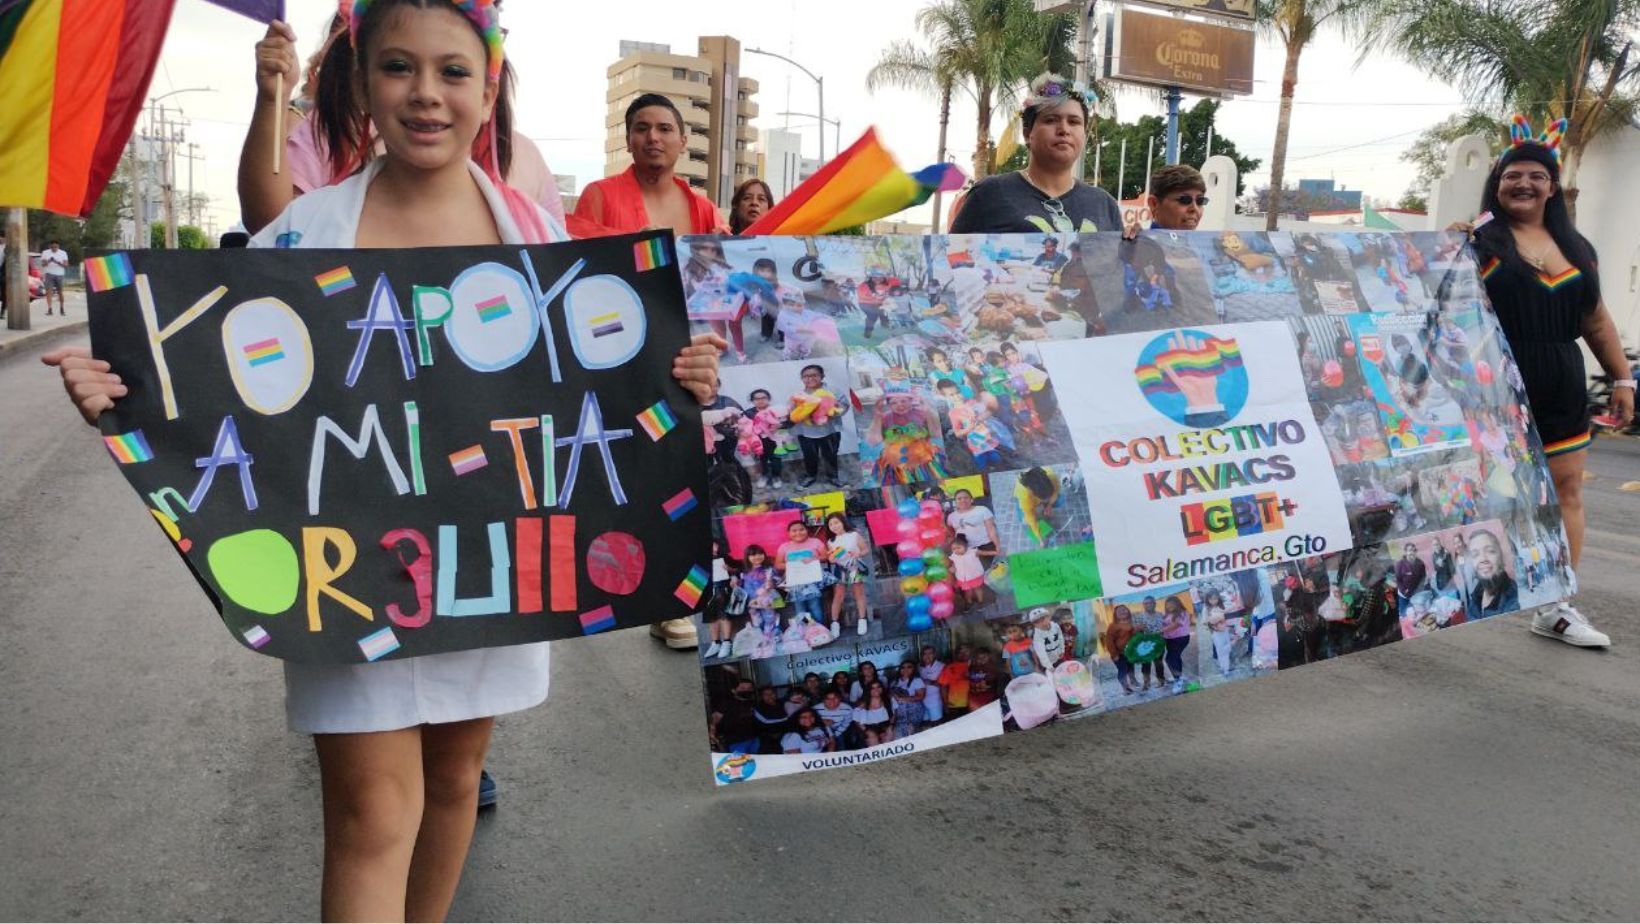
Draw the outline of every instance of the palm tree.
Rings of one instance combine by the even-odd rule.
[[[1365,12],[1374,6],[1374,0],[1258,0],[1256,7],[1257,20],[1264,29],[1277,35],[1285,46],[1285,59],[1276,132],[1271,157],[1270,198],[1266,216],[1266,230],[1276,231],[1281,205],[1287,152],[1299,61],[1304,49],[1326,25],[1335,25],[1347,31],[1360,22]]]
[[[1473,103],[1524,113],[1537,126],[1552,118],[1567,117],[1572,124],[1562,141],[1562,182],[1575,217],[1577,168],[1588,144],[1603,133],[1631,124],[1640,105],[1636,92],[1640,63],[1632,63],[1633,35],[1640,23],[1640,0],[1559,0],[1552,4],[1534,0],[1389,0],[1372,21],[1373,46],[1391,49],[1434,75],[1457,84]]]
[[[951,97],[958,89],[973,98],[977,108],[974,176],[977,180],[991,173],[992,147],[990,132],[994,109],[1014,103],[1031,78],[1044,71],[1066,71],[1072,64],[1076,27],[1074,17],[1066,14],[1049,15],[1036,13],[1030,0],[935,0],[917,13],[916,24],[932,46],[926,49],[905,41],[892,42],[869,73],[866,86],[871,90],[890,85],[933,93],[940,97],[940,160],[944,160]]]

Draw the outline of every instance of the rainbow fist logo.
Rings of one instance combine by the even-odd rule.
[[[1141,351],[1135,372],[1136,380],[1144,396],[1157,411],[1181,425],[1191,427],[1216,427],[1232,419],[1244,408],[1248,396],[1249,384],[1239,346],[1234,338],[1218,338],[1198,330],[1177,330],[1157,337]]]
[[[731,754],[718,762],[715,768],[715,775],[718,782],[722,784],[727,784],[744,781],[751,778],[755,774],[757,766],[755,759],[751,756],[739,754]]]

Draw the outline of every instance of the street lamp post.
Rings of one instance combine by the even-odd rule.
[[[824,90],[823,77],[814,73],[802,65],[788,57],[780,54],[755,48],[746,48],[747,53],[762,55],[779,59],[795,67],[815,81],[817,88],[817,103],[818,113],[816,117],[819,128],[818,134],[819,158],[820,162],[824,164],[824,129],[826,122],[824,115]]]
[[[164,146],[161,151],[162,189],[165,204],[166,226],[165,245],[170,248],[176,247],[174,200],[174,158],[171,145],[174,140],[169,134],[163,109],[157,105],[162,100],[180,94],[194,92],[214,92],[214,88],[206,87],[176,89],[149,99],[150,132],[154,132],[154,121],[157,112],[160,125],[157,133],[146,136],[149,140],[159,140]],[[134,170],[132,174],[133,219],[136,226],[133,244],[138,248],[148,248],[150,234],[146,217],[146,202],[142,192],[143,157],[137,144],[138,136],[133,132],[131,143]]]
[[[841,151],[840,140],[840,120],[824,118],[814,114],[794,112],[778,112],[776,116],[787,116],[803,118],[816,118],[824,124],[830,125],[834,130],[834,155]]]

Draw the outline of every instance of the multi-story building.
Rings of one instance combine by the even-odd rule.
[[[776,200],[782,199],[820,168],[818,159],[803,157],[801,151],[801,136],[794,132],[780,129],[770,129],[761,132],[758,159],[758,175],[768,184]]]
[[[630,166],[624,118],[628,104],[641,93],[660,93],[670,98],[682,113],[689,135],[684,153],[675,173],[726,209],[735,185],[757,173],[756,133],[751,124],[759,112],[754,98],[758,88],[757,82],[740,76],[740,43],[730,36],[699,37],[697,56],[673,54],[669,45],[628,41],[620,42],[620,58],[605,71],[608,79],[604,176],[616,175]]]

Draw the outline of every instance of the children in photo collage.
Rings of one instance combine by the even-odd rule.
[[[1274,601],[1260,570],[1249,570],[1192,581],[1190,587],[1195,602],[1197,655],[1199,675],[1205,687],[1246,678],[1277,668]],[[1257,645],[1262,635],[1266,637],[1264,651]]]
[[[1335,464],[1341,465],[1387,458],[1389,451],[1376,408],[1357,361],[1357,346],[1342,317],[1303,316],[1291,319],[1307,394],[1320,431]]]
[[[1096,624],[1090,600],[1035,608],[977,622],[966,622],[952,627],[951,634],[959,648],[968,650],[974,664],[983,664],[984,684],[1003,697],[1005,732],[1027,730],[1058,718],[1093,714],[1103,710],[1106,704],[1096,681],[1097,641]]]
[[[862,485],[869,487],[937,482],[951,476],[938,408],[927,378],[913,371],[922,351],[918,347],[902,346],[871,351],[856,350],[850,355],[853,394],[860,408],[856,423],[860,444]]]
[[[932,346],[976,346],[988,353],[1004,342],[1027,343],[1032,341],[1074,339],[1102,332],[1099,307],[1083,256],[1084,241],[1073,234],[1029,234],[985,235],[948,235],[946,255],[950,276],[948,304],[957,338],[948,341],[933,339]]]
[[[1092,265],[1103,270],[1093,274],[1093,285],[1108,333],[1117,334],[1218,323],[1222,320],[1209,287],[1205,269],[1187,235],[1169,231],[1146,230],[1130,241],[1111,234],[1092,235],[1082,238]],[[1120,268],[1120,275],[1108,271],[1112,266]]]
[[[876,237],[826,237],[813,239],[826,303],[838,305],[838,327],[843,342],[847,348],[869,348],[887,344],[935,342],[958,343],[965,337],[954,321],[944,239],[938,235],[912,236],[893,235]]]
[[[1274,251],[1283,257],[1305,312],[1311,314],[1351,314],[1369,310],[1353,267],[1351,255],[1337,240],[1338,234],[1299,233],[1291,235],[1270,234],[1270,242]]]
[[[1467,445],[1468,435],[1462,407],[1434,369],[1430,347],[1433,331],[1427,315],[1360,314],[1348,318],[1362,374],[1378,408],[1392,455],[1402,456]]]
[[[1395,581],[1385,545],[1371,545],[1324,557],[1313,557],[1274,566],[1266,570],[1277,616],[1279,667],[1285,669],[1401,640],[1402,635],[1397,617]]]
[[[901,637],[791,657],[714,665],[704,668],[709,737],[714,752],[750,754],[814,754],[856,750],[891,743],[961,718],[999,698],[994,690],[1003,680],[989,651],[978,657],[969,646],[956,644],[949,633],[936,633],[924,639]]]
[[[694,236],[679,239],[687,313],[699,330],[711,329],[730,342],[730,352],[723,357],[723,366],[843,356],[844,348],[837,324],[842,307],[825,299],[826,291],[808,239],[780,237],[743,238]]]
[[[753,490],[751,503],[760,504],[859,484],[859,451],[849,392],[847,359],[838,357],[811,361],[799,361],[723,367],[720,371],[720,391],[740,413],[729,420],[734,426],[735,460],[745,469]]]
[[[1271,236],[1263,232],[1241,232],[1226,230],[1215,234],[1192,234],[1188,239],[1206,268],[1217,315],[1221,322],[1239,322],[1277,320],[1302,315],[1303,308],[1283,261],[1271,242]]]
[[[1146,699],[1182,692],[1201,681],[1201,662],[1194,649],[1197,601],[1189,584],[1178,584],[1098,600],[1093,603],[1097,615],[1100,646],[1105,656],[1095,670],[1111,709]]]
[[[1093,540],[1092,526],[1085,483],[1077,465],[1068,463],[1051,466],[1036,466],[1020,471],[1003,472],[992,476],[990,482],[998,500],[997,524],[1004,554],[1015,554]]]
[[[1439,307],[1434,300],[1440,282],[1429,271],[1429,258],[1407,235],[1365,232],[1343,232],[1335,235],[1337,241],[1349,254],[1367,310],[1379,312],[1425,312]]]
[[[1029,462],[1065,461],[1077,458],[1067,425],[1059,412],[1058,401],[1035,345],[1003,342],[994,349],[972,348],[954,358],[945,350],[934,346],[908,358],[913,376],[926,378],[936,397],[943,428],[949,474],[957,476],[1022,467]]]
[[[1418,471],[1419,497],[1433,515],[1433,522],[1440,526],[1468,525],[1483,518],[1484,487],[1479,457],[1467,456],[1446,464],[1424,466]]]

